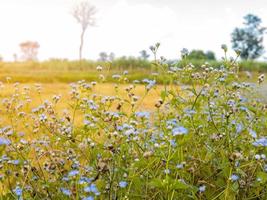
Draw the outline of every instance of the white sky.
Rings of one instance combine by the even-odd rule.
[[[224,42],[230,46],[230,35],[234,27],[242,25],[244,15],[251,13],[258,15],[263,20],[263,25],[267,26],[267,0],[91,0],[91,3],[97,7],[97,26],[88,29],[85,40],[84,53],[84,57],[90,59],[97,59],[100,51],[114,52],[116,56],[129,55],[138,56],[140,51],[157,42],[162,44],[160,54],[168,58],[178,58],[181,48],[211,50],[215,51],[219,59],[222,54],[220,47]],[[26,40],[37,40],[40,44],[39,57],[41,60],[51,58],[61,58],[78,59],[78,53],[80,28],[70,13],[71,8],[75,1],[73,0],[0,0],[0,54],[7,60],[12,60],[14,52],[19,54],[20,50],[18,44]],[[267,49],[267,37],[264,43]]]

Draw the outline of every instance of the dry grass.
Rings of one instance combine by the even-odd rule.
[[[20,84],[19,88],[22,92],[24,87],[30,87],[30,95],[32,99],[32,103],[31,104],[33,107],[41,104],[45,100],[51,100],[53,95],[61,95],[62,99],[58,105],[59,108],[66,108],[68,105],[68,101],[70,98],[69,94],[71,89],[70,85],[65,83],[47,83],[41,84],[42,90],[40,94],[37,92],[35,84],[30,83],[28,84]],[[161,90],[162,90],[162,86],[158,86],[154,89],[153,89],[146,95],[144,99],[141,98],[146,94],[145,85],[137,85],[133,91],[136,96],[140,97],[140,109],[149,110],[154,109],[154,105],[159,98]],[[122,97],[127,96],[125,89],[128,85],[124,84],[119,86],[117,93],[115,89],[115,84],[109,83],[99,84],[94,87],[92,93],[105,96],[111,96],[118,95]],[[13,84],[5,84],[1,90],[0,97],[2,99],[8,97],[14,93],[15,89]]]

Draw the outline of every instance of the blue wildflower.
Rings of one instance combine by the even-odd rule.
[[[243,130],[243,125],[244,124],[240,123],[236,125],[236,132],[239,133]]]
[[[94,197],[92,196],[87,196],[89,197],[85,197],[81,200],[94,200]]]
[[[150,113],[148,112],[143,112],[145,111],[141,112],[137,112],[135,113],[136,117],[143,118],[149,118],[150,117]]]
[[[182,162],[181,164],[177,164],[176,167],[178,169],[183,169],[184,168],[184,164]]]
[[[171,125],[176,126],[178,122],[177,119],[169,119],[166,123],[167,125]]]
[[[123,188],[127,187],[128,183],[125,181],[120,181],[119,183],[119,187],[122,188]]]
[[[12,159],[11,164],[16,165],[17,165],[21,162],[18,160],[13,160]]]
[[[91,185],[84,188],[84,191],[88,193],[91,192],[95,194],[96,195],[100,195],[100,193],[97,188],[95,184],[91,184]]]
[[[247,112],[248,110],[248,108],[244,106],[240,106],[240,110],[243,111]]]
[[[256,154],[255,157],[256,160],[260,160],[261,158],[262,157],[258,154]]]
[[[69,178],[65,176],[62,178],[62,181],[67,181],[65,182],[69,181]]]
[[[88,126],[92,123],[88,120],[85,120],[83,121],[84,125]]]
[[[266,147],[267,145],[267,138],[263,137],[259,139],[258,139],[254,142],[252,144],[257,147],[261,146]]]
[[[22,187],[21,189],[18,185],[13,191],[18,197],[22,197],[23,189],[22,191]]]
[[[61,192],[65,195],[67,196],[71,196],[71,194],[72,194],[70,190],[65,188],[60,188]]]
[[[205,191],[206,190],[206,186],[205,185],[201,185],[199,188],[199,192],[201,193]]]
[[[256,132],[254,130],[250,129],[249,132],[250,135],[254,138],[258,137],[257,136]]]
[[[79,171],[77,170],[73,170],[69,172],[68,176],[70,177],[75,176],[79,174]]]
[[[190,117],[195,114],[196,114],[196,111],[192,109],[186,108],[185,110],[184,108],[185,116],[186,116]]]
[[[230,180],[235,181],[237,181],[239,178],[239,176],[235,174],[232,174],[230,178]]]
[[[156,81],[154,80],[150,80],[147,86],[146,87],[147,90],[150,90],[156,83]]]
[[[175,140],[170,140],[170,143],[172,147],[176,147],[177,145]]]
[[[92,179],[92,178],[85,177],[81,177],[79,181],[79,184],[91,183]]]
[[[172,131],[173,136],[181,135],[185,135],[189,132],[188,131],[185,127],[181,126],[174,128]]]
[[[10,140],[6,139],[7,138],[0,137],[0,145],[7,145],[11,144]]]

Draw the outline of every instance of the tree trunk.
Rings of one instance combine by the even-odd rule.
[[[85,30],[82,30],[82,32],[80,38],[80,42],[79,55],[79,59],[81,62],[82,58],[82,53],[84,40],[84,36]]]

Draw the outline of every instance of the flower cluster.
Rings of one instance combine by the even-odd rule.
[[[156,44],[151,49],[155,55],[155,71],[152,79],[135,80],[129,84],[126,71],[112,76],[114,82],[113,95],[105,95],[96,88],[102,83],[81,81],[70,84],[70,92],[68,98],[57,94],[46,100],[41,98],[39,105],[32,97],[42,95],[42,86],[38,83],[34,88],[22,86],[18,83],[14,84],[14,93],[1,98],[0,110],[3,117],[0,122],[0,173],[1,195],[4,199],[80,199],[84,200],[103,199],[266,199],[267,168],[266,151],[267,144],[266,127],[267,107],[265,102],[255,91],[260,86],[254,83],[241,82],[236,70],[236,62],[224,60],[223,66],[211,66],[206,62],[199,69],[187,61],[188,49],[182,49],[180,62],[167,65],[164,58],[157,59],[156,54],[160,45]],[[156,91],[158,97],[150,101],[154,108],[150,110],[143,108],[143,101],[148,94]],[[157,85],[159,78],[164,79],[164,86]],[[138,87],[143,87],[143,97],[137,91]],[[104,67],[98,66],[96,70],[104,73]],[[264,82],[264,75],[260,75],[258,83]],[[106,77],[100,73],[100,81],[104,81]],[[227,47],[223,44],[222,49],[227,53]]]

